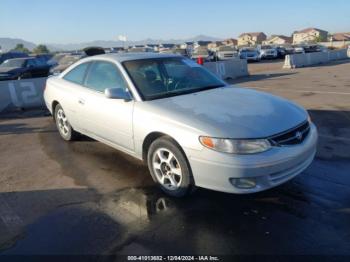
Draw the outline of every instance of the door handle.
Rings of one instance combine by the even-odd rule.
[[[78,102],[79,104],[84,105],[85,104],[85,100],[81,99],[79,99]]]

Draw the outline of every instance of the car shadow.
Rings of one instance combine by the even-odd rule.
[[[27,110],[23,109],[19,109],[9,112],[0,112],[0,124],[2,120],[14,119],[29,118],[45,117],[50,116],[50,112],[48,110],[41,108],[37,108],[35,109],[29,109]]]

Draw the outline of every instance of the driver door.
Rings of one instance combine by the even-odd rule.
[[[126,101],[123,99],[111,99],[106,97],[104,93],[106,88],[119,88],[126,92],[129,92],[127,84],[117,66],[113,63],[100,60],[102,61],[95,61],[90,67],[84,83],[85,88],[79,95],[79,107],[81,108],[82,116],[82,125],[85,131],[93,136],[95,136],[106,142],[122,148],[128,151],[134,152],[133,131],[133,114],[134,100]]]

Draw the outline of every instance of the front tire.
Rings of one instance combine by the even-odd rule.
[[[55,108],[55,120],[58,131],[62,138],[67,141],[72,141],[76,139],[77,135],[77,134],[73,129],[70,124],[63,109],[59,103]]]
[[[172,139],[165,137],[161,137],[152,143],[148,151],[147,159],[149,170],[152,176],[153,180],[157,182],[161,189],[167,194],[174,197],[182,197],[190,193],[194,186],[193,179],[189,165],[185,156],[181,149]]]

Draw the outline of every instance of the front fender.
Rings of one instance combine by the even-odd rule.
[[[134,111],[133,120],[134,134],[135,152],[140,158],[142,157],[143,143],[146,137],[150,134],[155,132],[164,134],[174,139],[182,148],[185,152],[189,150],[200,150],[204,147],[199,143],[199,136],[205,132],[186,125],[182,123],[176,121],[165,116],[150,112],[144,111],[136,107],[135,107]]]

